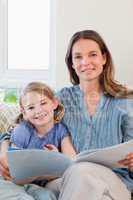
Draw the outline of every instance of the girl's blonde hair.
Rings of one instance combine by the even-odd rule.
[[[23,98],[27,93],[32,92],[36,92],[40,94],[42,94],[47,97],[51,100],[54,100],[56,98],[54,94],[54,93],[50,87],[45,84],[41,82],[32,82],[30,83],[26,86],[22,92],[22,94],[20,96],[19,103],[21,108],[23,108],[23,104],[22,102]],[[57,107],[54,112],[54,121],[55,123],[59,123],[62,119],[64,115],[64,107],[58,99],[58,101],[59,103]],[[23,114],[21,113],[20,113],[16,120],[16,122],[17,124],[24,120]]]

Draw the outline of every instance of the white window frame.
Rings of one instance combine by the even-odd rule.
[[[20,87],[27,83],[28,82],[38,80],[43,81],[49,84],[54,87],[55,87],[56,80],[55,82],[56,75],[55,71],[56,72],[55,68],[56,62],[56,52],[55,54],[56,46],[56,41],[55,43],[56,35],[55,23],[56,19],[56,6],[56,0],[50,0],[51,15],[50,18],[51,22],[50,33],[50,65],[48,69],[42,70],[20,70],[8,69],[8,45],[7,41],[8,35],[8,8],[8,0],[0,0],[0,87],[4,86],[5,87]]]

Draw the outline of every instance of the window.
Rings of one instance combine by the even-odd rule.
[[[44,81],[51,85],[55,85],[55,26],[55,4],[55,0],[0,0],[0,55],[0,85],[14,86],[18,87],[30,81],[35,80],[39,80]]]

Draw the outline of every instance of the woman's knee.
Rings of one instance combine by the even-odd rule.
[[[88,174],[90,174],[93,170],[93,164],[88,162],[80,162],[82,163],[76,163],[71,166],[71,168],[70,166],[66,172],[67,173],[71,174],[71,175],[75,176],[79,175],[77,176],[83,175],[81,176]]]
[[[93,165],[92,167],[91,163],[83,162],[81,163],[76,163],[72,165],[72,166],[68,168],[64,174],[63,178],[63,182],[66,181],[64,182],[69,182],[73,183],[72,182],[76,183],[80,182],[78,183],[87,183],[88,181],[91,177],[91,176],[93,169]]]

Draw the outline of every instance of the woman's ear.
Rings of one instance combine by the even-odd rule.
[[[73,64],[72,63],[72,67],[75,71],[75,68]]]
[[[107,60],[106,53],[104,53],[103,56],[103,65],[105,65]]]

